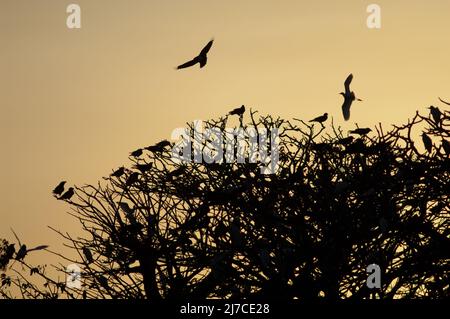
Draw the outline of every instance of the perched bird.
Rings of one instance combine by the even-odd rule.
[[[88,262],[89,263],[95,262],[94,261],[93,256],[91,252],[88,247],[83,247],[82,250],[83,254]]]
[[[21,245],[20,249],[17,251],[15,259],[19,261],[24,259],[27,254],[27,249],[26,245],[22,244],[24,245]]]
[[[165,140],[163,140],[161,141],[154,145],[158,147],[164,148],[168,146],[172,146],[172,145],[169,141]]]
[[[338,144],[343,145],[344,145],[344,146],[349,144],[353,142],[354,138],[353,136],[348,136],[348,137],[340,139],[338,142]]]
[[[429,107],[431,115],[435,124],[439,125],[440,123],[442,114],[438,107],[431,106]]]
[[[240,116],[244,114],[245,110],[245,106],[243,104],[242,106],[234,109],[227,114],[230,115],[238,115]]]
[[[182,69],[187,68],[193,66],[199,62],[200,68],[202,68],[206,65],[207,61],[207,54],[211,48],[213,44],[214,39],[212,39],[201,51],[198,56],[187,62],[178,66],[177,69]]]
[[[64,191],[64,186],[66,182],[67,181],[62,181],[54,188],[53,193],[55,195],[61,195]]]
[[[450,103],[443,100],[439,97],[439,100],[443,103],[447,105],[450,105]]]
[[[127,178],[126,182],[126,186],[130,186],[134,184],[134,183],[138,181],[139,177],[139,173],[135,172],[134,172]]]
[[[12,260],[14,255],[16,251],[15,248],[15,244],[9,244],[6,248],[2,257],[1,259],[0,257],[0,270],[3,270],[8,264],[10,260]]]
[[[351,73],[346,79],[344,83],[345,88],[345,92],[341,92],[338,94],[340,94],[344,97],[344,101],[342,106],[342,110],[345,121],[349,120],[350,116],[350,108],[353,102],[353,101],[357,100],[358,101],[362,101],[361,99],[357,99],[353,91],[351,91],[350,87],[351,81],[352,83],[353,76]]]
[[[349,132],[349,133],[353,134],[357,134],[361,136],[366,135],[370,132],[373,131],[369,128],[358,128],[356,129]]]
[[[74,188],[72,187],[70,187],[63,195],[58,198],[60,200],[70,200],[72,196],[73,196],[75,192],[74,193]]]
[[[321,124],[327,120],[328,118],[328,113],[324,113],[324,114],[313,119],[308,122],[317,122]]]
[[[422,140],[425,147],[428,153],[429,151],[429,154],[432,150],[432,146],[433,147],[432,141],[430,137],[424,133],[422,133]]]
[[[125,172],[125,168],[123,167],[121,167],[119,168],[110,175],[113,177],[118,177],[122,176]]]
[[[446,154],[446,155],[450,155],[450,144],[447,140],[443,139],[442,140],[442,146]]]
[[[162,141],[161,141],[152,146],[149,146],[145,148],[147,150],[155,153],[156,152],[163,152],[166,147],[172,145],[169,141],[165,140],[164,140]]]
[[[150,163],[146,164],[137,164],[133,167],[137,169],[142,173],[143,173],[150,170],[153,167],[153,163]]]
[[[142,149],[138,149],[130,153],[130,155],[136,158],[140,157],[143,153],[143,150]]]
[[[128,215],[130,215],[134,213],[134,209],[130,208],[128,204],[125,202],[118,202],[119,207]]]

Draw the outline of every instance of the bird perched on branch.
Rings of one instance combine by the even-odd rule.
[[[338,144],[346,146],[347,145],[353,142],[354,138],[353,136],[348,136],[348,137],[340,139],[338,142]]]
[[[58,198],[60,200],[70,200],[72,196],[73,196],[75,192],[74,193],[74,188],[72,187],[70,187],[63,195]]]
[[[322,124],[328,119],[328,113],[324,113],[324,114],[313,119],[308,122],[316,122]]]
[[[25,244],[22,244],[20,248],[17,252],[15,258],[16,260],[20,261],[24,259],[27,254],[27,252],[28,252]]]
[[[91,252],[88,247],[83,247],[82,250],[84,256],[88,262],[89,263],[93,263],[94,261],[93,256]]]
[[[145,148],[147,150],[155,153],[156,152],[163,152],[165,148],[172,145],[169,141],[165,140],[164,140],[162,141],[161,141],[152,146],[149,146]]]
[[[355,100],[359,101],[363,101],[360,99],[355,97],[355,93],[350,89],[350,85],[352,81],[354,75],[350,74],[346,79],[344,83],[345,88],[345,92],[341,92],[338,94],[340,94],[344,97],[344,101],[342,106],[342,110],[345,121],[349,120],[350,116],[350,109],[352,104]]]
[[[146,173],[145,172],[150,170],[153,166],[153,163],[149,163],[147,164],[137,164],[133,167],[137,169],[142,173]]]
[[[441,118],[442,114],[438,107],[431,106],[429,107],[431,115],[435,124],[439,125],[441,121]]]
[[[177,69],[182,69],[187,68],[193,66],[198,63],[199,63],[201,69],[202,68],[207,64],[207,55],[213,45],[214,39],[213,39],[208,42],[208,43],[201,51],[198,56],[187,62],[178,66]]]
[[[446,154],[446,155],[450,155],[450,144],[447,140],[443,139],[442,140],[442,146]]]
[[[140,157],[143,153],[143,150],[142,149],[138,149],[130,153],[130,155],[136,158]]]
[[[244,114],[245,110],[245,106],[243,104],[242,106],[234,109],[227,114],[230,115],[235,115],[242,116]]]
[[[422,133],[422,140],[426,150],[430,153],[432,150],[433,145],[432,142],[431,138],[426,134],[424,133]]]
[[[125,172],[125,168],[123,167],[121,167],[119,168],[110,175],[113,177],[118,177],[122,176]]]
[[[127,178],[126,182],[126,186],[128,186],[128,187],[132,185],[136,182],[138,181],[139,177],[139,173],[135,172],[134,172]]]
[[[356,129],[349,132],[349,133],[353,134],[357,134],[361,136],[367,135],[368,133],[372,131],[370,128],[358,128]]]
[[[64,192],[64,188],[66,181],[62,181],[54,188],[53,193],[56,197],[56,195],[60,195]]]

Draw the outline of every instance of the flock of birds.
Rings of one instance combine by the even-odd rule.
[[[344,99],[342,106],[342,112],[344,120],[347,121],[350,119],[350,110],[354,101],[363,101],[356,97],[355,93],[351,90],[350,86],[353,79],[353,74],[349,74],[344,82],[344,92],[339,93]],[[188,68],[198,64],[201,69],[206,66],[208,59],[208,54],[215,40],[211,39],[196,57],[176,67],[177,70]],[[145,150],[152,152],[163,152],[166,147],[171,146],[170,141],[164,140],[156,144],[144,148],[140,148],[130,153],[131,157],[139,158]],[[57,185],[53,191],[54,196],[61,200],[70,200],[75,192],[72,186],[64,193],[66,181],[62,181]],[[441,111],[436,107],[430,106],[430,113],[435,123],[440,123],[442,116]],[[432,140],[427,134],[423,133],[422,138],[423,143],[427,151],[431,153],[433,146]],[[230,111],[227,116],[238,115],[241,122],[246,109],[244,105]],[[358,128],[348,132],[351,134],[356,134],[361,136],[365,136],[372,131],[370,128]],[[130,186],[138,180],[139,172],[134,172],[127,177],[126,186]],[[328,113],[323,114],[309,121],[309,122],[322,124],[328,120]],[[143,173],[151,169],[154,163],[147,164],[138,164],[133,167]],[[119,177],[125,174],[125,167],[120,167],[110,175],[114,177]],[[446,153],[450,155],[450,143],[444,139],[442,145]],[[345,142],[347,139],[350,143],[354,138],[350,136],[341,140]],[[442,103],[450,105],[450,103],[438,98]]]

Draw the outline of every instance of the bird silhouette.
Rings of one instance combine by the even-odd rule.
[[[64,186],[66,182],[67,181],[62,181],[54,188],[53,193],[55,195],[61,195],[64,191]]]
[[[91,252],[88,247],[83,247],[82,250],[83,254],[88,262],[89,264],[94,262],[93,256]]]
[[[424,133],[422,133],[422,140],[425,147],[428,153],[429,151],[429,154],[432,150],[433,145],[432,142],[431,138],[426,134]]]
[[[121,167],[119,168],[110,175],[113,177],[118,177],[122,176],[125,172],[125,168],[123,167]]]
[[[137,169],[142,173],[143,173],[150,170],[153,167],[153,163],[150,163],[146,164],[137,164],[133,167]]]
[[[350,109],[353,102],[353,101],[357,100],[358,101],[362,101],[361,99],[357,99],[353,91],[351,91],[350,86],[351,83],[353,78],[353,74],[350,74],[346,79],[344,83],[345,88],[345,92],[341,92],[338,94],[340,94],[344,97],[344,101],[342,106],[342,110],[344,118],[346,121],[350,119]]]
[[[155,144],[155,146],[164,148],[170,146],[172,146],[171,142],[170,142],[167,140],[163,140]]]
[[[245,106],[243,104],[242,106],[234,109],[227,114],[230,115],[237,115],[242,116],[244,114],[245,110]]]
[[[324,113],[324,114],[313,119],[308,122],[316,122],[321,124],[327,120],[328,118],[328,113]]]
[[[74,194],[74,188],[72,187],[70,187],[63,195],[58,198],[60,200],[70,200],[71,198]]]
[[[119,207],[128,215],[130,215],[134,213],[134,209],[130,208],[128,204],[125,202],[118,202]]]
[[[340,139],[338,142],[338,144],[346,146],[345,145],[351,144],[349,143],[353,142],[354,138],[353,136],[348,136],[348,137]]]
[[[431,106],[429,107],[431,115],[435,124],[439,125],[440,123],[442,114],[438,107]]]
[[[135,172],[134,172],[127,178],[126,182],[126,186],[128,186],[128,187],[132,185],[136,182],[138,181],[139,177],[139,173]]]
[[[202,68],[207,64],[207,54],[210,50],[213,44],[214,39],[212,39],[201,51],[198,56],[187,62],[178,66],[177,69],[182,69],[187,68],[193,66],[198,63],[199,63],[201,69]]]
[[[19,250],[17,251],[15,259],[19,261],[23,260],[27,254],[27,252],[28,252],[25,244],[22,244]]]
[[[443,100],[439,97],[439,100],[443,103],[447,105],[450,105],[450,103]]]
[[[154,153],[157,152],[163,152],[166,147],[168,146],[172,146],[172,145],[169,141],[165,140],[159,142],[154,145],[146,147],[145,149]]]
[[[143,153],[143,150],[142,149],[138,149],[130,153],[130,155],[136,158],[140,157]]]
[[[358,128],[349,132],[352,134],[357,134],[361,136],[366,135],[370,132],[373,131],[369,128]]]

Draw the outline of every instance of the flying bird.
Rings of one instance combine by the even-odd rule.
[[[60,200],[70,200],[71,198],[74,194],[74,188],[72,187],[70,187],[63,195],[58,198]]]
[[[345,88],[345,92],[341,92],[338,94],[340,94],[344,97],[344,101],[342,106],[342,110],[345,121],[349,120],[350,116],[350,108],[353,102],[353,101],[357,100],[358,101],[362,101],[361,99],[357,99],[353,91],[351,91],[350,86],[351,83],[353,78],[353,74],[350,74],[346,79],[344,83]]]
[[[140,157],[143,153],[143,150],[142,149],[138,149],[130,153],[130,155],[136,158]]]
[[[153,166],[153,163],[149,163],[147,164],[136,164],[134,167],[137,169],[142,173],[143,173],[150,170]]]
[[[245,110],[245,106],[243,104],[242,106],[234,109],[227,114],[230,115],[238,115],[240,116],[244,114]]]
[[[67,181],[62,181],[54,188],[53,193],[55,195],[61,195],[64,191],[64,186],[66,182]]]
[[[328,118],[328,113],[324,113],[324,114],[313,119],[308,122],[316,122],[321,124],[327,120]]]
[[[440,123],[442,114],[438,107],[431,106],[429,107],[431,115],[435,124],[439,125]]]
[[[357,134],[361,136],[366,135],[370,132],[373,131],[369,128],[358,128],[349,132],[352,134]]]
[[[178,66],[177,69],[182,69],[187,68],[193,66],[199,62],[200,68],[202,68],[206,65],[207,61],[207,54],[210,50],[213,44],[214,39],[212,39],[201,51],[198,56],[187,62]]]
[[[439,97],[439,100],[443,103],[447,105],[450,105],[450,103],[443,100]]]
[[[425,147],[428,153],[429,151],[429,154],[432,150],[432,146],[433,147],[432,141],[430,137],[424,133],[422,133],[422,140]]]
[[[113,177],[118,177],[122,176],[125,172],[125,168],[123,167],[121,167],[119,168],[110,175]]]

